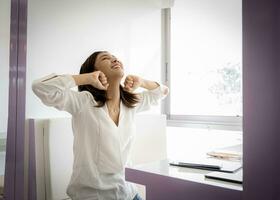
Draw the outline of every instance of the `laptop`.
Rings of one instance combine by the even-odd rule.
[[[179,160],[173,160],[169,161],[169,164],[175,166],[192,168],[199,169],[214,171],[225,172],[229,173],[233,173],[239,170],[242,166],[241,162],[239,162],[225,161],[212,158],[204,158],[206,159],[188,160],[183,160],[177,161]]]
[[[242,184],[243,180],[243,170],[241,169],[236,172],[234,173],[215,172],[211,172],[205,175],[206,178],[212,179],[225,181],[230,182]]]

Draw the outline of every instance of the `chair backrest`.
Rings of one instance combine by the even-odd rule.
[[[73,135],[71,123],[71,118],[53,118],[51,119],[45,119],[43,120],[35,119],[34,123],[35,133],[35,149],[36,171],[36,195],[38,200],[59,200],[68,198],[66,193],[66,189],[70,180],[71,175],[72,171],[73,159]]]
[[[135,165],[150,162],[167,158],[166,131],[166,115],[155,115],[141,114],[136,116],[135,120],[136,124],[136,132],[135,141],[131,153],[131,160],[133,165]]]
[[[66,191],[72,173],[73,157],[73,135],[72,131],[71,118],[52,118],[54,119],[39,120],[35,120],[35,144],[36,174],[37,200],[60,200],[68,198]],[[136,136],[131,155],[132,164],[139,164],[167,158],[166,147],[166,119],[165,115],[146,115],[142,114],[136,116]]]
[[[44,144],[45,154],[45,158],[46,192],[46,196],[48,200],[58,200],[67,198],[66,190],[71,177],[72,172],[73,160],[73,135],[71,123],[71,118],[62,118],[58,119],[48,119],[45,125]]]

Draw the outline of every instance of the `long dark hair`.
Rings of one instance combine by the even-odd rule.
[[[96,107],[102,107],[108,99],[105,90],[100,90],[96,88],[91,85],[81,85],[77,87],[79,91],[87,91],[91,93],[95,100],[98,104]],[[122,101],[127,107],[132,108],[136,106],[136,105],[139,101],[139,95],[131,93],[127,91],[126,92],[121,84],[120,87],[120,97]],[[95,72],[95,62],[98,54],[106,52],[107,51],[96,51],[88,57],[84,63],[82,65],[80,70],[80,74]]]

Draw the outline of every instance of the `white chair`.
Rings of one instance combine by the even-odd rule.
[[[141,164],[158,160],[165,159],[167,158],[166,137],[166,117],[167,116],[163,115],[140,114],[135,116],[136,127],[136,131],[135,142],[132,149],[131,154],[131,160],[134,165]]]
[[[135,142],[131,151],[131,160],[133,165],[136,165],[155,161],[165,159],[167,158],[166,132],[166,115],[154,115],[140,114],[135,116],[136,127],[136,131]],[[140,196],[145,200],[146,198],[145,186],[137,184],[136,183]]]
[[[69,198],[66,193],[66,189],[71,177],[73,161],[73,136],[71,122],[71,118],[52,118],[54,119],[39,120],[35,120],[35,146],[36,168],[36,174],[37,200],[60,200]]]

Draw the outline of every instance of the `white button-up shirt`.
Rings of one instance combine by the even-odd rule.
[[[74,157],[73,170],[70,182],[67,189],[67,193],[73,200],[132,200],[137,192],[136,187],[131,183],[125,181],[124,172],[125,167],[128,163],[130,150],[133,143],[135,128],[134,117],[136,113],[147,110],[153,105],[157,105],[160,99],[163,99],[168,93],[168,88],[160,83],[158,88],[140,93],[141,99],[135,108],[128,108],[121,101],[120,106],[119,122],[117,126],[110,116],[106,104],[102,107],[95,107],[97,103],[88,91],[78,92],[70,89],[77,86],[71,75],[58,75],[52,74],[33,82],[32,89],[45,105],[69,112],[72,116],[72,125],[74,137],[74,142],[73,147]]]

